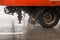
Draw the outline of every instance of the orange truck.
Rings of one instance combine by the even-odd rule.
[[[35,24],[36,22],[40,22],[38,23],[42,25],[40,26],[47,28],[51,28],[55,26],[59,21],[60,17],[60,0],[0,0],[0,5],[6,6],[8,6],[4,8],[5,13],[9,14],[10,13],[14,14],[15,11],[18,15],[19,23],[21,21],[22,15],[21,17],[21,12],[22,10],[28,13],[30,17],[29,19],[31,23]]]

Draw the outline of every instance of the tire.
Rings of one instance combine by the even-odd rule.
[[[43,13],[40,13],[39,17],[40,15],[39,19],[39,23],[45,28],[52,28],[58,23],[59,19],[59,15],[56,9],[48,9],[50,10],[46,9]]]

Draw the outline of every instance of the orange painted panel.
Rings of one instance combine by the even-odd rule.
[[[53,0],[55,1],[49,0],[0,0],[0,5],[11,6],[60,6],[60,1],[58,0]]]

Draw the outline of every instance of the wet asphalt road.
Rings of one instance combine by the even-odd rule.
[[[20,28],[21,30],[21,25],[20,27],[15,27],[15,32],[23,32],[22,34],[13,34],[15,35],[12,34],[0,35],[0,40],[60,40],[60,22],[53,28],[44,28],[40,25],[39,24],[33,25],[29,23],[28,24],[27,26],[23,26],[22,25],[23,29],[22,31],[20,30],[17,30]],[[10,29],[11,29],[11,28],[10,27]],[[5,31],[4,30],[4,32],[5,32]],[[8,33],[9,33],[9,32],[8,31]]]
[[[28,25],[25,33],[24,40],[60,40],[60,22],[53,28],[44,28],[40,25],[29,25],[31,24]]]

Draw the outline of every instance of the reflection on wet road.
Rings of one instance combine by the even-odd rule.
[[[1,35],[0,33],[0,40],[60,40],[60,23],[59,21],[58,25],[57,25],[53,28],[44,28],[40,25],[39,24],[33,25],[29,23],[28,24],[27,26],[20,26],[15,27],[15,32],[20,32],[21,33],[22,31],[22,34],[17,33],[19,34],[7,34]],[[23,30],[21,30],[21,27],[22,27]],[[11,28],[10,27],[10,29],[11,29]],[[6,29],[6,31],[7,31],[7,30]],[[8,33],[9,33],[9,32],[8,31]]]
[[[0,40],[60,40],[60,21],[57,26],[55,26],[54,28],[44,28],[41,26],[39,24],[33,25],[32,24],[28,23],[28,25],[27,26],[22,26],[23,30],[22,31],[23,33],[22,34],[6,34],[6,35],[2,35],[0,34]],[[15,27],[15,30],[16,32],[21,32],[21,30],[17,30],[17,28]],[[21,26],[19,27],[17,27],[21,29]],[[17,30],[17,31],[16,31]]]
[[[56,26],[53,28],[48,28],[50,29],[46,28],[41,27],[43,26],[37,25],[33,25],[29,23],[28,25],[23,27],[23,34],[16,34],[12,35],[14,34],[1,35],[0,36],[0,40],[60,40],[60,23]],[[20,31],[19,29],[18,31]]]
[[[50,29],[46,28],[41,27],[43,26],[40,26],[36,25],[38,26],[33,26],[29,24],[31,26],[28,26],[26,30],[27,30],[25,35],[24,40],[60,40],[60,30],[59,26],[60,28],[60,23],[58,23],[58,25],[53,28],[48,28]]]

